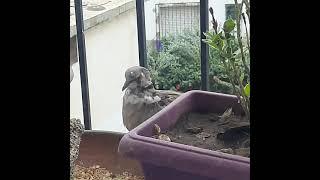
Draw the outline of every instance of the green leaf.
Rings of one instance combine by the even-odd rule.
[[[203,34],[206,36],[206,39],[202,39],[202,41],[206,43],[211,47],[214,49],[221,50],[222,50],[222,49],[224,45],[224,43],[221,37],[222,35],[222,33],[216,34],[213,35],[212,33],[208,32]]]
[[[212,41],[212,43],[216,45],[219,50],[220,48],[220,51],[223,47],[224,43],[220,36],[220,34],[216,34],[218,35],[214,35]]]
[[[235,22],[231,19],[229,19],[225,21],[223,28],[225,32],[225,33],[229,33],[234,30],[235,26],[236,26]]]
[[[213,33],[209,32],[205,32],[203,33],[206,37],[206,38],[210,39],[211,38],[214,36]]]
[[[250,97],[250,84],[248,83],[244,88],[245,95],[248,97]]]
[[[237,51],[233,53],[233,57],[236,59],[238,59],[242,58],[242,54],[241,54],[240,50],[237,50]]]
[[[244,73],[242,73],[240,74],[240,78],[241,84],[243,82],[244,78]]]

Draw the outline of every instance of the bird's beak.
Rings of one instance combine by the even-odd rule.
[[[126,81],[123,86],[122,89],[123,92],[128,86],[130,82]]]

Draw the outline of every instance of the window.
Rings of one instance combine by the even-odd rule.
[[[198,3],[172,3],[160,4],[156,4],[156,13],[157,19],[156,17],[157,29],[157,33],[159,33],[159,38],[162,37],[166,36],[170,34],[175,35],[177,35],[188,29],[190,30],[196,28],[197,30],[200,26],[200,3],[196,2]]]
[[[236,20],[236,9],[235,4],[225,4],[225,10],[226,20],[230,18],[234,20]]]

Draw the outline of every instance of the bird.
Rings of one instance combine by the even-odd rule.
[[[126,90],[125,91],[123,98],[122,114],[124,126],[130,131],[151,117],[173,101],[183,93],[169,90],[156,90],[153,85],[150,72],[147,68],[139,66],[134,66],[129,68],[125,72],[125,82],[122,88],[122,91]]]

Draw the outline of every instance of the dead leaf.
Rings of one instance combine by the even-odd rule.
[[[203,131],[203,128],[201,127],[190,127],[192,128],[187,128],[186,131],[193,134],[197,134]]]
[[[160,134],[161,133],[161,129],[159,125],[155,124],[154,125],[154,129],[156,134]]]
[[[216,151],[219,152],[231,154],[235,154],[234,153],[233,149],[229,148],[225,148],[227,149],[221,149]]]
[[[223,121],[224,121],[229,118],[232,114],[232,108],[228,108],[220,117],[220,120]]]

